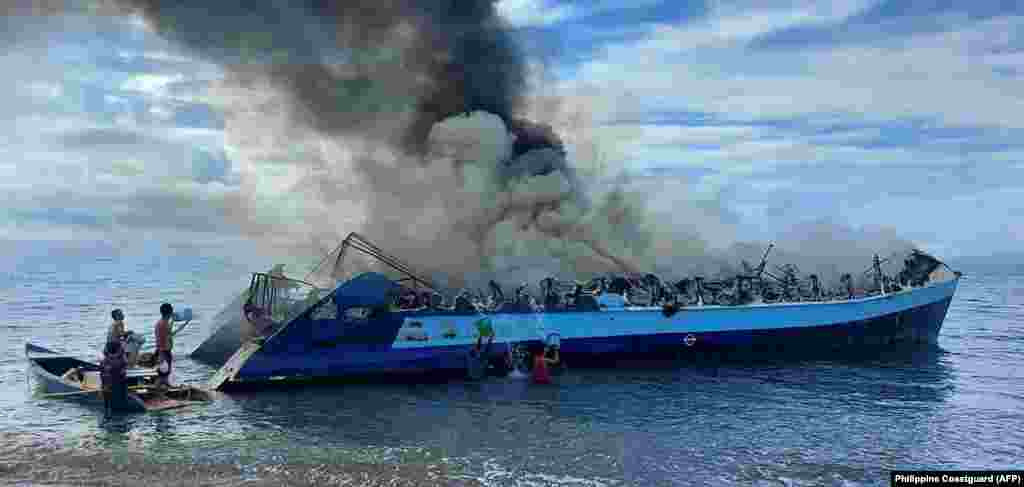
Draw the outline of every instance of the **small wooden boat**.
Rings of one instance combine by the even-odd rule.
[[[44,397],[74,399],[103,406],[103,391],[100,386],[100,366],[29,343],[24,347],[29,369],[44,392]],[[161,394],[155,387],[154,383],[158,374],[155,369],[131,368],[127,371],[127,393],[123,401],[119,401],[112,405],[112,409],[124,412],[148,412],[177,408],[212,400],[213,395],[204,389],[187,385],[178,385],[170,387]]]

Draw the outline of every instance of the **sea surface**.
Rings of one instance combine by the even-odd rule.
[[[176,340],[177,377],[184,381],[204,382],[214,371],[186,357],[210,332],[202,323],[249,283],[249,272],[268,269],[273,263],[231,251],[149,245],[126,250],[103,244],[41,242],[0,244],[0,481],[12,485],[203,485],[332,483],[336,485],[557,485],[561,486],[764,485],[888,485],[889,469],[1024,469],[1024,276],[966,272],[949,312],[938,345],[865,359],[619,370],[574,370],[555,387],[532,387],[522,379],[492,379],[482,383],[350,385],[281,389],[230,395],[210,404],[172,412],[104,419],[101,411],[72,401],[37,398],[27,381],[23,347],[27,341],[88,358],[96,359],[114,307],[124,308],[129,328],[146,334],[149,348],[160,302],[192,307],[199,317]]]

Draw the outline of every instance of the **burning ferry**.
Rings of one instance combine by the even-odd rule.
[[[907,343],[935,343],[961,275],[933,257],[915,250],[905,259],[903,269],[895,276],[884,275],[878,256],[869,270],[876,287],[863,293],[854,292],[854,276],[844,274],[845,289],[837,293],[822,289],[815,275],[803,282],[792,267],[766,271],[767,251],[758,266],[726,282],[706,282],[700,278],[667,284],[652,275],[602,278],[586,283],[560,283],[552,279],[542,280],[540,302],[522,287],[509,300],[493,281],[489,298],[463,291],[448,303],[433,283],[357,234],[350,234],[324,262],[336,277],[351,250],[372,258],[388,271],[356,273],[331,287],[284,277],[280,270],[253,274],[250,287],[217,316],[218,329],[191,354],[194,359],[220,368],[209,385],[215,389],[255,383],[412,374],[457,374],[479,379],[482,370],[473,363],[489,363],[491,372],[506,373],[526,347],[544,344],[557,346],[565,363],[614,365],[620,359],[677,359],[705,354],[766,351],[784,354],[801,350],[835,351]],[[484,348],[479,347],[484,336],[494,341]]]

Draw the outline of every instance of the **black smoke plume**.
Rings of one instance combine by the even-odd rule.
[[[323,243],[356,229],[412,261],[429,262],[444,273],[466,276],[487,268],[537,269],[541,274],[522,273],[534,282],[552,270],[649,272],[659,266],[680,269],[676,255],[703,253],[699,239],[675,235],[681,219],[675,207],[655,225],[641,206],[618,189],[593,196],[569,163],[563,141],[550,126],[526,120],[528,65],[511,32],[495,12],[495,0],[349,0],[332,2],[303,0],[93,0],[103,12],[140,14],[158,34],[225,68],[227,84],[243,95],[226,115],[226,136],[245,151],[254,139],[268,139],[283,152],[301,146],[299,155],[285,161],[308,174],[290,188],[272,189],[304,195],[314,204],[291,226],[310,228],[294,234],[295,239]],[[448,168],[430,156],[431,137],[440,126],[463,116],[487,124],[485,113],[498,117],[500,127],[486,134],[496,151],[488,157],[451,160]],[[260,192],[248,187],[244,173],[241,191],[225,201],[224,213],[252,235],[267,236],[286,232],[259,220],[251,204]],[[13,25],[21,13],[54,14],[74,1],[44,0],[37,7],[0,10],[6,25]],[[521,264],[493,264],[509,256],[544,257]],[[462,172],[464,165],[488,181],[465,182]],[[264,184],[256,176],[252,186]],[[342,202],[356,202],[339,210]]]
[[[354,133],[361,135],[375,134],[396,143],[409,153],[421,154],[433,125],[451,116],[478,110],[494,113],[509,123],[522,101],[526,77],[523,57],[495,10],[493,0],[418,0],[274,1],[119,0],[128,8],[142,14],[161,36],[174,40],[243,77],[263,76],[292,97],[294,118],[327,135]],[[405,126],[399,134],[381,130],[380,117],[394,117],[397,112],[406,112]]]
[[[492,162],[497,191],[503,191],[498,207],[459,217],[452,230],[468,229],[468,237],[475,243],[477,258],[485,260],[493,251],[487,242],[497,225],[514,217],[522,221],[521,231],[531,230],[551,238],[570,239],[585,243],[594,253],[606,259],[611,270],[634,270],[577,223],[549,217],[567,202],[585,208],[590,204],[573,169],[567,164],[565,145],[550,126],[519,118],[525,94],[527,73],[524,57],[504,22],[496,14],[494,0],[363,0],[340,2],[305,1],[295,2],[119,0],[125,8],[141,14],[158,33],[225,67],[238,85],[267,83],[284,93],[288,101],[282,105],[290,119],[344,145],[353,138],[400,149],[411,160],[427,166],[430,135],[438,123],[457,115],[485,112],[499,116],[512,140],[510,151]],[[385,167],[372,155],[361,155],[354,165],[369,187],[369,217],[378,234],[389,235],[375,223],[391,220],[410,204],[382,205],[377,195],[395,193],[402,167]],[[563,193],[524,196],[507,190],[511,184],[557,173],[569,184]],[[322,180],[320,195],[330,201],[338,196]],[[446,191],[447,183],[437,183],[434,191]],[[401,191],[409,195],[418,193],[403,185]]]

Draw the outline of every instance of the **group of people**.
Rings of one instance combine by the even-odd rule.
[[[565,369],[559,353],[559,344],[550,340],[545,344],[536,344],[528,348],[530,364],[529,368],[531,381],[536,384],[552,384],[552,372],[557,375]],[[468,374],[470,378],[478,380],[487,375],[491,354],[491,350],[495,336],[493,329],[489,323],[483,320],[477,324],[479,329],[476,342],[468,355]],[[516,361],[510,348],[504,355],[504,371],[517,371]]]
[[[128,368],[135,365],[138,359],[137,340],[131,348],[125,346],[132,341],[133,332],[125,330],[124,315],[123,310],[115,309],[111,314],[112,319],[103,353],[100,375],[106,411],[109,416],[113,404],[124,401],[127,393],[126,381]],[[169,380],[172,371],[173,355],[173,336],[185,326],[173,330],[174,312],[173,307],[168,303],[163,303],[160,307],[160,318],[154,326],[156,347],[155,353],[157,376],[156,386],[158,391],[164,391],[170,385]]]

